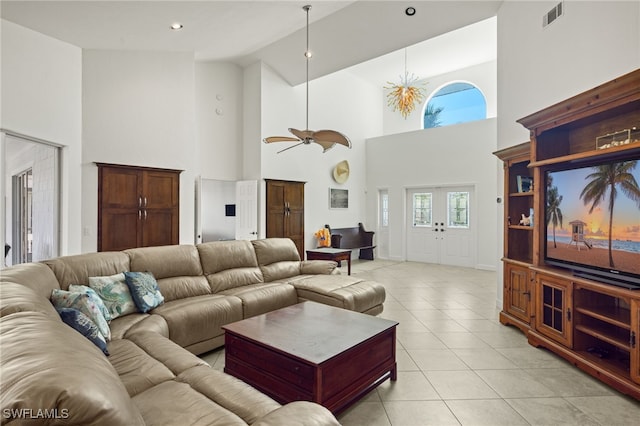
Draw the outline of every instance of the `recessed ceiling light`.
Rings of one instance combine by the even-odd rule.
[[[413,7],[407,7],[405,11],[405,12],[407,16],[411,16],[415,15],[416,11],[417,10]]]
[[[173,30],[181,30],[183,28],[183,24],[179,23],[173,23],[170,28]]]

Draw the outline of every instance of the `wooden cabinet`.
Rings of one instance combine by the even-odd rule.
[[[525,332],[529,329],[531,321],[532,303],[532,286],[529,270],[533,260],[533,244],[534,226],[519,224],[522,216],[528,217],[533,207],[533,189],[531,173],[528,167],[530,158],[530,143],[526,142],[494,153],[503,161],[504,171],[504,258],[503,310],[500,314],[500,321],[504,324],[514,325]]]
[[[503,324],[508,324],[515,325],[525,332],[529,327],[531,322],[532,292],[532,287],[529,266],[515,263],[505,260],[504,265],[503,309],[499,318]]]
[[[179,176],[181,171],[98,163],[98,251],[115,251],[138,247],[178,244],[179,240]]]
[[[304,182],[300,182],[276,180],[266,180],[266,237],[283,237],[292,239],[296,245],[301,259],[304,259]]]
[[[535,316],[536,320],[535,327],[536,331],[562,344],[567,347],[572,347],[572,282],[564,279],[538,272],[535,279],[536,285],[536,300]]]
[[[588,164],[597,164],[605,160],[640,158],[640,144],[631,137],[619,144],[600,147],[597,140],[604,135],[617,134],[623,129],[637,129],[640,125],[640,69],[523,118],[517,121],[530,130],[530,142],[494,153],[505,162],[504,303],[500,318],[503,323],[518,326],[524,331],[530,344],[547,348],[579,368],[618,390],[640,400],[640,350],[638,343],[640,328],[640,290],[632,290],[601,282],[598,278],[576,276],[569,267],[553,267],[545,263],[546,235],[545,205],[546,185],[542,184],[545,173]],[[533,180],[532,194],[525,194],[517,190],[517,176],[530,176]],[[533,209],[535,223],[529,229],[516,224],[514,217],[519,217],[529,209]],[[534,278],[531,306],[523,296],[528,290],[525,284],[527,276]],[[531,309],[530,322],[526,322],[526,308]]]

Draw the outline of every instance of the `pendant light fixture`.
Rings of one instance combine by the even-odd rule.
[[[394,112],[399,111],[405,119],[414,110],[416,105],[421,103],[424,97],[424,89],[414,84],[419,79],[413,74],[409,75],[407,68],[407,48],[404,48],[404,76],[400,76],[400,81],[397,85],[391,82],[387,82],[388,86],[383,87],[389,90],[387,96],[388,106],[392,107]]]

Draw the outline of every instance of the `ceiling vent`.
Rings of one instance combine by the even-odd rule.
[[[565,2],[560,2],[544,15],[543,16],[543,27],[547,26],[556,20],[561,16],[563,15],[563,9],[564,11],[563,4]]]

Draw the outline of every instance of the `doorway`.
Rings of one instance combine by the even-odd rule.
[[[407,260],[419,262],[471,267],[476,265],[476,241],[477,237],[474,186],[447,186],[445,187],[426,187],[407,189],[407,227],[406,231],[407,239]]]

